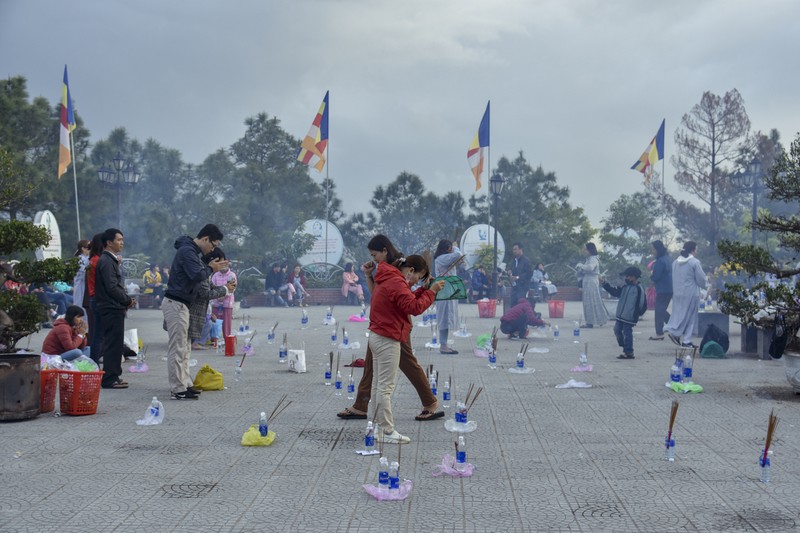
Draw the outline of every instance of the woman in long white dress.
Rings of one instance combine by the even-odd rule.
[[[589,328],[597,327],[604,325],[608,320],[608,313],[604,305],[601,297],[599,280],[600,268],[597,249],[594,243],[589,242],[585,245],[584,252],[588,258],[582,263],[578,263],[576,267],[578,274],[583,280],[582,289],[582,294],[584,322],[580,327]]]
[[[456,350],[448,346],[447,342],[450,329],[456,330],[459,326],[458,307],[458,300],[435,301],[439,332],[440,353],[445,354],[458,354]],[[434,257],[434,272],[436,277],[443,276],[447,270],[464,254],[449,240],[444,239],[439,241]]]
[[[663,328],[672,341],[685,347],[692,347],[692,335],[697,325],[700,290],[706,288],[706,277],[699,260],[694,257],[696,250],[696,243],[688,240],[684,245],[679,257],[672,263],[672,278],[673,288],[672,313],[668,322]]]
[[[84,303],[86,292],[86,269],[89,263],[89,252],[90,240],[80,240],[77,245],[77,249],[74,255],[79,259],[79,268],[73,280],[73,303],[85,310]]]

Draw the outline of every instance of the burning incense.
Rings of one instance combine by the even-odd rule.
[[[774,408],[770,414],[767,434],[765,442],[762,460],[766,461],[769,449],[770,448],[776,427],[779,420],[777,416],[774,413]]]
[[[677,400],[673,400],[671,407],[668,434],[667,441],[669,441],[673,432],[674,423],[675,421],[679,405],[679,403]]]
[[[276,322],[272,328],[271,329],[271,333],[274,335],[276,329],[279,323],[279,322],[276,321]]]
[[[340,361],[341,352],[339,352],[337,353],[336,366],[336,372],[335,376],[338,376],[339,371]]]
[[[284,393],[284,396],[280,400],[269,416],[267,420],[268,423],[286,409],[293,401],[288,401],[287,403],[283,403],[286,399],[288,395]]]
[[[480,394],[483,390],[484,389],[483,387],[479,387],[475,395],[472,399],[472,400],[467,407],[467,412],[469,411],[474,404]]]

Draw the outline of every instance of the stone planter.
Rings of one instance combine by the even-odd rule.
[[[29,419],[40,415],[40,354],[14,354],[0,354],[0,421]]]
[[[800,393],[800,353],[787,350],[786,350],[783,355],[786,367],[786,376],[796,393]]]

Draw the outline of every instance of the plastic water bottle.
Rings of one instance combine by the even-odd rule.
[[[525,364],[524,361],[524,353],[521,351],[517,353],[516,360],[516,368],[521,370],[524,369]]]
[[[386,457],[380,457],[379,462],[379,475],[378,479],[379,485],[379,489],[382,494],[388,493],[389,489],[389,463]]]
[[[375,440],[374,429],[372,421],[368,421],[367,424],[364,441],[365,451],[370,452],[374,451]]]
[[[245,332],[249,332],[250,328],[250,327],[249,323],[250,319],[249,315],[248,315],[245,322]]]
[[[239,330],[240,333],[244,333],[244,323],[242,319],[240,319]]]
[[[349,381],[347,389],[348,395],[348,399],[352,401],[355,397],[355,389],[354,378],[352,374],[349,377]]]
[[[580,324],[579,320],[574,322],[573,331],[573,336],[575,340],[574,341],[575,343],[579,343],[581,341],[577,340],[580,338]]]
[[[325,322],[328,323],[330,323],[332,319],[332,310],[330,306],[328,306],[326,310]]]
[[[456,470],[460,472],[464,472],[466,468],[466,452],[465,439],[464,435],[458,435],[458,450],[456,454],[456,458],[454,466]]]
[[[151,405],[149,411],[149,415],[153,418],[158,418],[160,409],[160,403],[155,395],[152,399]]]
[[[235,382],[240,382],[242,377],[241,359],[236,359],[235,361],[234,376]]]
[[[559,327],[558,325],[554,325],[553,328],[553,337],[554,341],[558,341],[560,340],[560,336]]]
[[[488,365],[490,369],[495,369],[497,368],[496,361],[497,361],[496,354],[493,349],[490,348],[488,352],[488,361],[489,359]]]
[[[325,383],[326,387],[331,385],[332,372],[331,365],[329,361],[326,361],[325,366]]]
[[[438,344],[438,340],[436,330],[437,332],[436,328],[432,328],[432,338],[431,343],[432,345],[436,345]]]
[[[437,395],[437,382],[435,373],[431,373],[429,378],[429,382],[432,393],[435,398]]]
[[[691,355],[687,354],[683,361],[683,365],[682,374],[683,378],[682,382],[687,383],[691,382],[692,378],[692,370],[693,360]]]
[[[337,330],[338,329],[334,326],[330,336],[331,344],[333,346],[337,345],[338,341]]]
[[[671,368],[670,373],[670,378],[672,382],[679,383],[681,380],[682,370],[678,359],[676,359]]]
[[[389,484],[389,491],[399,490],[399,463],[396,461],[392,461],[389,466],[389,472],[388,476]]]
[[[665,460],[672,462],[674,462],[675,458],[675,440],[671,438],[667,438],[665,441]]]
[[[586,367],[588,364],[588,357],[585,351],[586,350],[582,350],[579,356],[579,363],[580,367]]]
[[[335,395],[337,396],[341,396],[342,394],[342,379],[341,372],[337,371],[335,383]]]
[[[301,329],[307,329],[308,325],[308,321],[309,321],[307,312],[304,308],[302,311],[301,318]]]
[[[286,342],[282,342],[279,348],[279,363],[286,363],[288,354],[287,347],[285,343]]]
[[[348,333],[346,329],[344,329],[343,332],[343,336],[342,343],[345,347],[349,345],[349,340]]]
[[[458,401],[456,411],[454,414],[454,418],[456,422],[467,424],[468,420],[468,411],[466,406],[464,402]]]
[[[707,297],[706,304],[706,310],[709,311],[709,312],[713,310],[713,300],[711,294],[709,293]]]
[[[267,338],[268,344],[274,344],[275,340],[275,335],[274,330],[270,330],[267,335]]]
[[[700,312],[704,312],[705,310],[705,300],[701,299],[700,298],[698,305],[698,311]]]
[[[137,371],[141,372],[143,369],[143,355],[141,351],[141,350],[137,353],[136,362],[136,367]]]
[[[443,408],[449,408],[450,395],[451,393],[450,387],[450,383],[447,379],[444,383],[442,401],[443,399]]]
[[[366,317],[366,312],[365,305],[363,302],[361,305],[360,316],[360,318],[365,319]]]
[[[268,424],[267,417],[265,412],[261,412],[259,424],[259,432],[262,437],[266,437],[268,433]]]
[[[771,462],[769,457],[772,453],[772,451],[768,451],[766,459],[763,455],[763,451],[759,459],[759,463],[761,467],[761,471],[760,478],[761,482],[766,483],[770,482],[770,472]]]

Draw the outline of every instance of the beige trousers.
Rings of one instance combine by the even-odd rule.
[[[168,375],[170,391],[174,393],[186,391],[193,383],[189,373],[189,363],[191,351],[191,345],[188,337],[189,317],[189,310],[186,305],[168,298],[163,299],[162,310],[168,333]]]
[[[374,401],[377,412],[376,422],[380,424],[386,434],[392,433],[394,429],[391,401],[396,384],[401,352],[400,342],[371,332],[368,343],[373,356],[374,373],[371,397]]]

